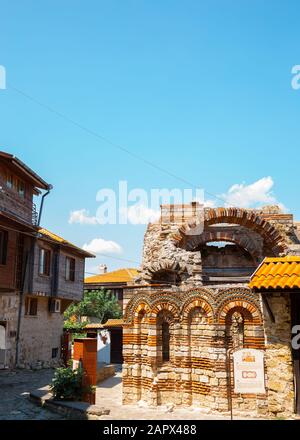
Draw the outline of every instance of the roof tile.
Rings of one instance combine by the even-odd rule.
[[[89,277],[85,279],[85,283],[88,284],[102,284],[119,283],[123,283],[132,282],[137,275],[138,273],[137,269],[133,268],[123,268],[110,272]]]
[[[249,286],[250,288],[261,289],[279,289],[277,288],[286,289],[284,288],[293,289],[300,289],[300,256],[286,256],[288,257],[272,258],[266,258],[252,276]]]

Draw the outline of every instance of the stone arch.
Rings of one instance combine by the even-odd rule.
[[[133,311],[134,320],[139,318],[141,314],[146,313],[144,314],[148,314],[150,312],[150,308],[149,304],[143,301],[142,301],[138,303]]]
[[[191,313],[193,309],[197,308],[201,308],[205,312],[207,319],[208,324],[212,324],[214,320],[214,314],[212,306],[205,300],[199,296],[200,297],[195,297],[190,299],[190,300],[185,302],[182,308],[182,319],[183,323],[188,321],[190,313]]]
[[[174,274],[174,284],[176,284],[176,276],[180,279],[180,275],[187,271],[186,264],[180,263],[173,258],[169,258],[171,259],[166,259],[154,262],[147,267],[147,271],[144,273],[143,277],[145,281],[156,283],[162,282],[163,280],[162,274]],[[168,282],[168,277],[166,277],[166,282]]]
[[[234,243],[248,251],[253,257],[259,257],[261,254],[261,250],[253,240],[249,236],[243,235],[231,231],[225,232],[211,231],[207,231],[202,234],[198,236],[194,236],[189,240],[187,241],[187,245],[186,247],[189,252],[200,246],[210,242],[219,242],[221,241]]]
[[[242,297],[236,298],[229,299],[225,302],[218,308],[216,317],[218,324],[225,325],[228,323],[228,317],[232,315],[236,311],[240,312],[243,316],[246,324],[258,325],[262,325],[262,318],[261,313],[258,307],[247,299]]]
[[[148,301],[148,300],[149,299],[142,295],[137,295],[132,298],[128,303],[125,309],[124,318],[123,316],[124,322],[129,323],[133,320],[137,313],[143,308],[147,309],[147,313],[149,313],[151,308],[151,307]]]
[[[278,229],[254,211],[241,208],[217,208],[215,209],[206,209],[204,213],[204,231],[207,226],[221,223],[238,224],[256,232],[264,239],[267,245],[271,248],[275,255],[287,254],[288,250],[285,237],[278,231]],[[193,229],[197,229],[200,227],[195,223],[185,225],[179,229],[179,234],[182,238],[176,237],[176,239],[180,241],[189,235],[197,235],[193,233]]]
[[[149,332],[148,321],[150,310],[150,306],[141,296],[132,308],[132,312],[133,316],[131,325],[123,327],[123,344],[129,344],[135,347],[134,352],[132,351],[127,359],[129,359],[129,363],[134,363],[134,370],[136,375],[135,380],[135,384],[136,388],[135,393],[135,397],[138,402],[146,396],[148,391],[145,385],[145,380],[142,373],[142,366],[147,365],[149,344]],[[125,382],[129,379],[126,377]]]
[[[206,287],[199,287],[197,288],[193,288],[189,289],[181,295],[182,310],[188,302],[190,302],[193,298],[198,299],[196,298],[200,298],[210,304],[213,309],[215,306],[215,294],[213,291]]]
[[[187,382],[184,388],[189,391],[186,398],[189,405],[196,404],[202,402],[210,390],[209,380],[208,376],[204,378],[206,370],[211,370],[211,375],[214,367],[213,363],[210,359],[211,352],[210,352],[213,342],[213,336],[215,333],[215,323],[213,307],[211,303],[204,299],[200,292],[203,289],[199,289],[200,293],[191,291],[192,297],[186,299],[182,307],[182,317],[181,326],[182,344],[184,347],[182,362],[186,369]],[[199,371],[203,371],[203,383],[200,379]]]
[[[159,300],[152,304],[150,315],[151,317],[156,319],[159,313],[163,311],[165,311],[169,313],[173,316],[174,321],[178,321],[180,316],[180,311],[178,306],[174,303],[172,303],[168,301]]]

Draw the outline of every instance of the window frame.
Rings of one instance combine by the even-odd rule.
[[[26,297],[25,302],[25,316],[27,316],[36,317],[38,314],[38,298],[34,297]],[[33,307],[32,309],[32,304],[36,304]]]
[[[77,260],[73,257],[66,256],[65,265],[65,280],[69,282],[75,282],[76,261]]]
[[[49,277],[51,273],[51,250],[43,247],[40,247],[39,250],[39,256],[38,271],[40,276],[45,276]],[[44,254],[43,260],[42,258],[43,252]]]
[[[13,188],[14,190],[14,181],[15,179],[13,173],[7,172],[6,179],[6,184],[7,188],[12,190]]]
[[[16,189],[18,193],[19,196],[24,199],[25,197],[26,187],[25,183],[22,179],[18,178],[17,177],[17,182]],[[22,187],[22,191],[20,191],[21,185]]]
[[[25,198],[26,192],[26,183],[23,179],[8,171],[6,175],[6,186],[9,190],[13,190],[18,193],[19,197],[23,199]]]
[[[61,299],[55,298],[51,298],[49,304],[49,312],[52,313],[61,313]]]

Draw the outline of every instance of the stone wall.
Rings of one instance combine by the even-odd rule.
[[[294,412],[294,394],[293,371],[293,364],[291,350],[291,306],[289,293],[274,293],[267,295],[268,302],[275,317],[275,322],[272,322],[267,312],[264,313],[265,338],[266,342],[266,366],[268,374],[268,410],[273,413],[279,416]]]
[[[253,416],[290,416],[294,410],[294,398],[292,361],[290,343],[290,313],[288,299],[283,295],[275,294],[270,300],[271,307],[278,318],[273,324],[258,295],[243,287],[222,289],[214,288],[206,289],[202,288],[183,291],[165,291],[157,292],[152,289],[142,292],[126,292],[129,298],[124,317],[126,323],[123,332],[123,352],[124,356],[123,375],[123,404],[132,404],[142,400],[153,406],[164,404],[173,404],[177,406],[198,406],[212,412],[216,411],[227,412],[229,407],[228,398],[228,375],[227,356],[229,348],[240,348],[244,347],[260,349],[265,352],[265,373],[266,395],[236,394],[231,390],[235,414],[246,414]],[[170,324],[170,358],[165,363],[162,359],[161,316]],[[231,382],[233,385],[233,374],[231,361]]]
[[[0,322],[5,328],[5,333],[6,339],[5,343],[6,347],[6,353],[5,366],[10,368],[14,366],[15,360],[16,341],[17,327],[17,320],[18,314],[19,298],[13,294],[0,295]]]
[[[124,289],[123,370],[123,404],[137,403],[140,399],[151,405],[172,404],[178,406],[196,406],[211,411],[228,412],[229,375],[231,375],[231,393],[235,413],[251,416],[290,416],[294,411],[294,390],[291,345],[291,316],[288,294],[272,294],[268,300],[275,316],[275,323],[270,317],[260,295],[252,291],[241,281],[221,281],[205,285],[201,247],[210,241],[230,241],[246,251],[254,260],[253,271],[265,256],[278,256],[291,254],[299,251],[300,245],[292,215],[281,213],[278,207],[268,207],[258,210],[248,210],[237,208],[200,209],[198,204],[189,206],[163,206],[160,222],[149,224],[145,235],[142,266],[134,287]],[[243,347],[261,349],[265,354],[265,394],[233,394],[233,368],[229,350]],[[249,264],[248,256],[244,263]]]
[[[63,326],[63,313],[49,313],[48,302],[50,298],[44,297],[38,297],[38,305],[37,316],[24,315],[24,303],[23,307],[20,331],[19,354],[19,367],[37,367],[46,368],[52,366],[56,366],[60,364],[60,358],[61,338]],[[52,349],[58,348],[56,357],[52,358]]]
[[[164,271],[172,271],[177,273],[180,283],[198,286],[203,284],[202,274],[203,268],[201,253],[201,245],[215,241],[229,241],[247,250],[258,266],[265,256],[275,256],[292,254],[300,250],[297,225],[294,221],[292,214],[283,214],[278,207],[265,207],[259,210],[249,210],[237,208],[219,208],[215,209],[203,208],[197,203],[188,209],[187,205],[178,205],[163,206],[161,218],[158,222],[148,225],[144,238],[143,259],[139,275],[135,282],[139,284],[161,281],[160,273]]]
[[[234,411],[255,415],[287,415],[293,413],[293,379],[291,367],[291,353],[289,343],[289,317],[288,308],[281,316],[282,324],[278,323],[278,329],[274,332],[279,334],[276,347],[268,335],[268,316],[261,305],[259,296],[242,287],[231,289],[195,289],[182,292],[175,291],[157,292],[149,290],[132,296],[132,292],[126,292],[131,299],[126,306],[124,334],[123,399],[124,404],[145,400],[150,406],[170,403],[180,406],[194,405],[213,411],[228,411],[228,398],[227,394],[228,378],[226,360],[226,353],[229,348],[240,346],[262,349],[266,352],[266,379],[267,391],[265,395],[234,395],[232,389]],[[161,313],[166,313],[170,326],[170,360],[162,363],[161,356],[162,350],[159,323]],[[236,315],[242,318],[243,326],[236,340],[234,319]],[[274,403],[274,379],[281,392],[276,394],[276,407]],[[277,301],[274,297],[275,313]],[[286,336],[281,333],[284,327]]]

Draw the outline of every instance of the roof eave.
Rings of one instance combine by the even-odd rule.
[[[41,189],[46,190],[50,190],[53,186],[42,179],[42,178],[23,162],[15,156],[9,153],[4,152],[0,150],[0,156],[8,161],[15,167],[19,169],[32,183],[35,187]]]

